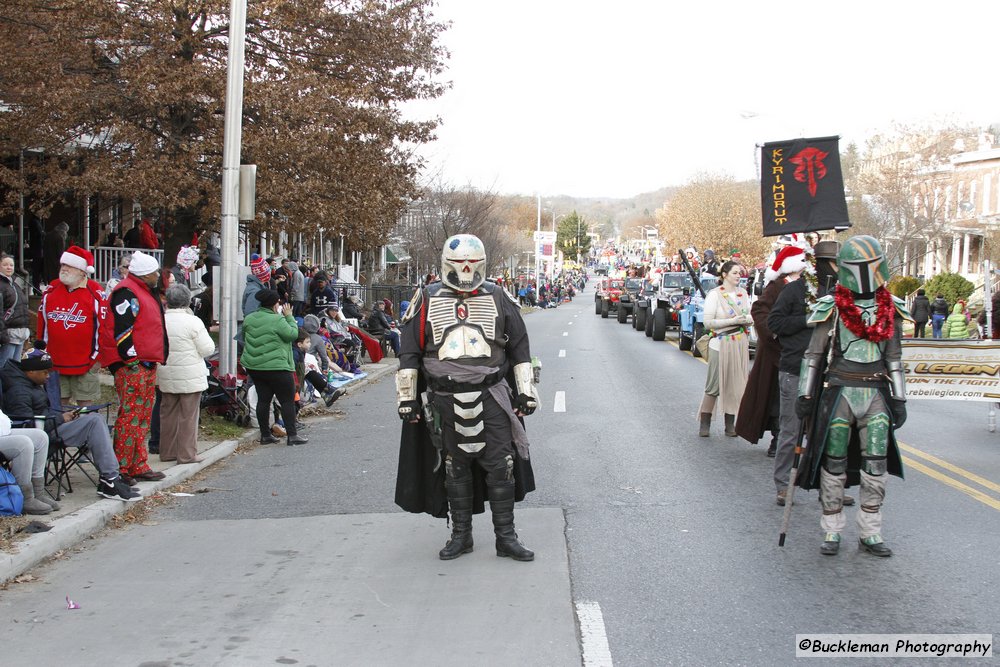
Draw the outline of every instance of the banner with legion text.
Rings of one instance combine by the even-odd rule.
[[[1000,342],[988,340],[903,339],[902,356],[906,373],[906,385],[907,399],[933,399],[1000,402]]]
[[[839,137],[821,137],[769,142],[761,146],[761,194],[764,237],[835,229],[840,230],[850,227],[839,155]]]

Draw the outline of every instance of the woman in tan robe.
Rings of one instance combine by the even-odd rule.
[[[746,385],[749,369],[749,339],[748,328],[752,323],[749,294],[739,286],[744,268],[740,264],[728,260],[721,268],[721,284],[706,295],[704,310],[704,325],[711,335],[709,346],[708,365],[704,397],[701,403],[699,436],[705,437],[709,436],[712,414],[718,407],[722,411],[725,421],[725,432],[727,436],[736,437],[735,421]]]

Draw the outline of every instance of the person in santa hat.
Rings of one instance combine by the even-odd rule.
[[[99,332],[101,324],[107,315],[107,295],[99,283],[92,279],[94,272],[94,256],[88,250],[74,245],[61,254],[58,278],[46,286],[38,313],[38,338],[46,342],[46,350],[52,359],[53,367],[59,374],[61,396],[63,403],[74,403],[81,406],[90,405],[100,400],[99,366],[97,360],[99,349]]]
[[[789,280],[797,279],[809,265],[805,252],[802,248],[785,244],[765,270],[765,287],[761,295],[752,305],[751,312],[758,340],[754,362],[740,406],[736,423],[736,431],[739,436],[755,445],[768,430],[772,434],[766,456],[775,457],[779,432],[780,398],[778,387],[778,376],[781,348],[776,336],[769,328],[767,320],[774,303]]]

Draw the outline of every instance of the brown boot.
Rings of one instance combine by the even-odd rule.
[[[702,412],[700,415],[700,425],[698,435],[701,437],[709,437],[710,433],[710,427],[712,415],[710,412]]]
[[[725,426],[725,435],[731,437],[736,437],[737,435],[735,428],[735,415],[731,414],[724,414]]]

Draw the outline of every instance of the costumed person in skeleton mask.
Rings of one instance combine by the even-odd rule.
[[[396,377],[399,415],[403,421],[395,502],[407,511],[445,517],[451,509],[452,535],[438,556],[445,561],[473,551],[472,514],[484,511],[484,498],[489,500],[496,537],[496,555],[523,561],[533,560],[534,554],[519,542],[513,525],[514,503],[535,488],[528,456],[528,441],[520,418],[533,412],[538,405],[526,329],[517,304],[502,288],[485,280],[486,254],[479,237],[461,233],[449,238],[443,246],[441,280],[419,288],[411,299],[401,327],[400,367]]]
[[[903,320],[911,319],[902,301],[892,296],[885,287],[890,275],[879,242],[870,236],[855,236],[847,240],[838,254],[839,282],[834,291],[818,300],[809,317],[809,323],[815,327],[802,362],[796,412],[801,419],[812,418],[808,449],[795,483],[803,489],[820,488],[823,511],[821,527],[825,534],[821,554],[836,555],[846,522],[843,512],[844,487],[860,483],[860,507],[857,517],[861,549],[884,558],[893,554],[883,540],[881,508],[884,500],[887,473],[902,477],[902,463],[893,433],[906,420],[904,367],[901,361],[901,333]]]

